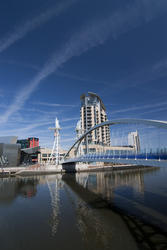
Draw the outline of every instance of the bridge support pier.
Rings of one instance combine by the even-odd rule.
[[[71,163],[63,163],[62,165],[62,169],[67,173],[75,173],[76,171],[76,164],[78,163],[74,162],[69,162]]]
[[[78,162],[71,162],[69,163],[63,163],[62,166],[62,170],[63,170],[67,173],[74,173],[82,171],[89,170],[89,163],[87,162],[88,163]],[[102,163],[99,164],[102,165]]]

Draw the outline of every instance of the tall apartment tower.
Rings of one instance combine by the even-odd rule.
[[[81,101],[80,117],[81,123],[81,130],[85,132],[96,125],[101,123],[107,121],[106,109],[100,97],[94,93],[88,92],[88,97],[84,94],[80,97]],[[110,130],[109,126],[104,126],[102,127],[97,129],[93,131],[89,134],[87,138],[89,144],[90,143],[99,144],[110,145]]]

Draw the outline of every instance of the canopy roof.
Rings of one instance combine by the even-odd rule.
[[[32,154],[39,153],[40,149],[40,146],[36,146],[38,147],[29,148],[25,148],[20,150],[27,154]]]

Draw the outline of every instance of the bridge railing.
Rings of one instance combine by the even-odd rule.
[[[159,139],[159,143],[158,147],[161,147],[156,150],[153,151],[147,148],[145,149],[136,149],[135,147],[125,146],[125,149],[117,150],[105,150],[105,146],[104,144],[104,149],[100,143],[99,146],[101,146],[101,152],[95,151],[97,152],[90,152],[91,148],[90,144],[86,143],[86,138],[91,132],[100,128],[104,126],[109,126],[118,125],[122,124],[123,126],[127,124],[127,125],[135,123],[135,124],[144,125],[148,127],[149,128],[150,126],[154,127],[158,129],[167,129],[167,122],[165,121],[157,121],[138,119],[116,119],[118,120],[107,121],[97,125],[93,127],[87,131],[74,143],[65,156],[64,160],[69,160],[70,158],[70,154],[73,149],[75,149],[75,154],[72,158],[77,160],[77,159],[82,161],[85,160],[98,160],[106,159],[110,160],[115,159],[132,159],[136,160],[139,159],[146,160],[150,159],[157,160],[167,160],[167,148],[163,151],[160,141]],[[83,146],[84,144],[84,151],[81,156],[78,154],[79,150],[79,147]],[[127,151],[126,148],[130,148]],[[124,146],[120,146],[123,148]],[[96,146],[98,147],[97,143]],[[147,138],[146,141],[147,143]],[[90,151],[89,149],[90,146]]]
[[[162,161],[167,161],[167,154],[151,153],[141,153],[137,154],[101,154],[87,154],[79,156],[72,158],[66,160],[71,162],[75,161],[76,162],[86,162],[93,161],[98,162],[99,160],[101,161],[103,160],[104,162],[110,160],[112,163],[112,160],[118,159],[131,160],[131,159],[136,160],[152,160],[159,161],[164,160]]]

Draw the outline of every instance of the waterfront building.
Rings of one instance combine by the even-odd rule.
[[[139,136],[138,132],[132,132],[128,134],[128,145],[121,146],[117,145],[112,147],[110,133],[110,129],[109,125],[108,125],[97,129],[91,132],[91,133],[87,135],[87,139],[83,141],[80,145],[78,149],[78,155],[82,155],[84,153],[98,153],[103,153],[105,152],[110,153],[114,151],[119,153],[124,151],[135,152],[133,151],[139,152],[140,150],[140,143]],[[76,129],[77,139],[88,130],[96,125],[104,122],[108,120],[107,117],[106,109],[101,99],[98,95],[91,92],[88,92],[88,97],[84,94],[80,96],[81,102],[80,115],[80,119],[77,124]],[[88,150],[87,152],[87,148],[89,148]]]
[[[31,137],[32,138],[25,139],[21,139],[17,140],[17,143],[21,145],[21,149],[29,148],[38,147],[39,145],[39,138]]]
[[[22,163],[36,163],[38,160],[39,148],[39,139],[37,138],[31,138],[19,140],[16,139],[19,137],[15,136],[3,136],[1,137],[0,138],[0,166],[4,167],[7,166],[13,167],[16,166],[20,165]]]
[[[22,149],[29,148],[29,143],[28,139],[19,139],[18,141],[17,139],[17,144],[20,144],[21,148]]]
[[[16,166],[20,164],[20,156],[21,154],[20,149],[20,145],[16,144],[18,136],[0,136],[0,166]]]
[[[17,140],[17,144],[20,144],[21,146],[21,162],[25,162],[23,163],[30,162],[37,163],[38,161],[39,147],[40,149],[39,144],[39,138],[33,137],[31,137],[27,139],[23,139]]]
[[[28,138],[29,144],[30,149],[31,148],[40,146],[39,145],[39,138],[31,137],[32,138]]]
[[[20,160],[21,152],[20,146],[19,144],[7,143],[0,143],[0,166],[18,166],[20,164]]]
[[[52,153],[52,149],[50,148],[40,148],[40,154],[38,156],[38,162],[41,163],[47,163],[50,159]],[[65,155],[67,152],[67,150],[60,149],[59,155],[59,159],[62,160],[62,159]]]
[[[133,146],[135,148],[136,152],[139,152],[140,150],[140,141],[138,131],[134,132],[132,132],[128,134],[128,142],[129,146]]]
[[[81,95],[80,99],[81,99],[80,119],[81,123],[81,129],[84,133],[85,132],[96,125],[101,123],[107,121],[107,118],[106,109],[100,97],[94,93],[88,92],[88,96],[84,95],[86,94]],[[90,143],[97,144],[110,145],[110,130],[109,126],[103,126],[103,127],[96,129],[98,130],[93,131],[87,136],[88,144],[92,144]]]

